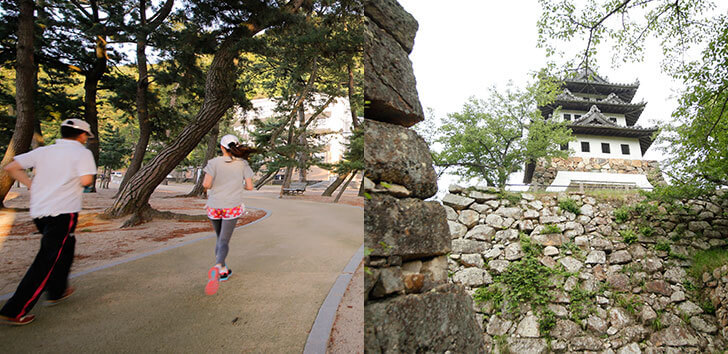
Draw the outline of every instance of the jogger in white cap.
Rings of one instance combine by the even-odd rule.
[[[13,161],[3,168],[15,179],[26,185],[31,190],[30,203],[30,214],[36,226],[42,234],[40,250],[13,295],[0,310],[0,320],[6,324],[23,325],[32,322],[35,316],[27,314],[35,305],[43,291],[47,291],[49,305],[55,304],[71,295],[75,289],[68,286],[68,276],[74,256],[75,239],[74,234],[81,205],[83,186],[91,185],[96,169],[92,153],[83,146],[92,135],[88,122],[78,119],[67,119],[61,125],[62,139],[58,139],[55,144],[38,148],[29,152],[15,156]],[[33,180],[23,170],[34,167],[35,173]]]
[[[215,294],[219,286],[219,281],[226,281],[232,272],[227,266],[225,261],[229,248],[229,242],[233,231],[237,223],[237,219],[244,213],[243,190],[253,190],[252,180],[253,172],[247,161],[248,156],[257,150],[241,145],[235,135],[224,135],[220,141],[222,156],[210,160],[204,170],[206,174],[203,181],[203,187],[207,188],[208,198],[206,206],[208,216],[211,221],[217,237],[217,241],[215,251],[216,263],[208,272],[209,281],[205,289],[206,294],[210,295]]]

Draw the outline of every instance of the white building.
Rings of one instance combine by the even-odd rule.
[[[346,144],[351,133],[352,119],[349,101],[345,98],[335,98],[312,123],[309,129],[317,134],[328,134],[326,145],[321,157],[325,163],[334,163],[341,160],[346,149]],[[254,127],[253,122],[257,120],[265,120],[280,114],[275,112],[276,100],[268,98],[251,100],[253,109],[246,111],[240,108],[236,108],[234,129],[243,140],[251,142],[250,132]],[[335,174],[317,167],[312,167],[307,172],[307,180],[327,180],[334,176]],[[308,104],[305,113],[306,119],[310,118],[314,111]],[[326,101],[325,97],[317,96],[316,106]],[[298,172],[294,172],[294,181],[298,176]]]
[[[554,159],[527,166],[523,181],[535,187],[546,187],[546,191],[563,191],[569,189],[580,189],[594,187],[651,189],[654,182],[663,181],[657,162],[644,160],[643,156],[654,140],[657,128],[642,128],[636,125],[646,103],[631,103],[640,83],[624,84],[609,83],[590,70],[580,72],[575,77],[564,80],[564,92],[557,97],[554,103],[540,108],[544,117],[566,121],[576,140],[561,148],[573,151],[569,159]],[[554,117],[553,112],[557,107],[561,107],[559,115]]]

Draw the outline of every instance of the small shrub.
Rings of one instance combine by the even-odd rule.
[[[700,304],[700,306],[706,314],[714,315],[716,310],[711,301],[707,299],[704,299]]]
[[[642,225],[639,227],[639,231],[643,236],[647,237],[651,237],[654,233],[654,229],[651,226],[647,225]]]
[[[660,251],[670,252],[670,243],[666,241],[660,241],[655,244],[655,250]]]
[[[706,272],[712,273],[714,269],[722,266],[728,263],[728,247],[724,247],[720,248],[714,248],[697,252],[694,255],[692,264],[688,271],[688,273],[697,279],[702,279],[702,274]]]
[[[560,233],[563,231],[556,225],[550,224],[546,224],[548,225],[545,225],[541,233],[544,234]]]
[[[550,330],[554,328],[556,323],[556,316],[554,312],[549,309],[545,309],[547,310],[542,311],[539,317],[539,330],[541,335],[545,337],[549,337]]]
[[[583,258],[582,250],[574,243],[569,241],[562,244],[561,249],[565,251],[571,252],[571,254],[578,258]]]
[[[615,219],[616,222],[621,224],[628,220],[628,219],[630,215],[630,210],[628,206],[622,206],[614,211],[614,215]]]
[[[616,302],[619,306],[623,308],[633,315],[636,315],[638,310],[640,310],[642,305],[640,303],[641,299],[639,297],[623,294],[615,294]]]
[[[620,233],[623,238],[623,242],[628,243],[626,244],[631,244],[637,241],[638,240],[638,236],[637,235],[634,231],[630,230],[622,230],[624,231],[620,231]]]
[[[571,301],[569,305],[569,309],[571,313],[571,319],[581,325],[581,321],[586,318],[591,314],[595,313],[596,303],[596,294],[593,292],[588,292],[578,287],[569,292],[569,296]]]
[[[558,205],[562,210],[570,212],[574,214],[579,215],[580,213],[580,208],[577,204],[575,200],[568,198],[560,200]]]

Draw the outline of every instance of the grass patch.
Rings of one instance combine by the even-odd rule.
[[[670,243],[666,241],[660,241],[655,244],[655,250],[669,252],[671,248],[670,247]]]
[[[580,213],[580,208],[577,204],[575,200],[568,198],[566,199],[559,200],[558,205],[562,210],[570,212],[574,214],[579,215]]]
[[[543,229],[542,232],[542,234],[547,234],[560,233],[563,231],[556,225],[550,224],[546,224]]]
[[[571,254],[578,258],[582,258],[586,257],[583,254],[582,249],[577,246],[574,242],[566,242],[561,245],[561,249],[565,251],[571,252]]]
[[[632,244],[638,240],[638,236],[637,235],[634,231],[630,230],[624,230],[619,232],[622,237],[624,242],[628,244]]]
[[[702,279],[702,274],[706,272],[712,273],[714,269],[722,266],[728,263],[728,247],[723,247],[719,248],[715,248],[699,251],[694,254],[692,264],[688,271],[688,273],[696,279]]]
[[[521,199],[521,194],[503,190],[498,192],[498,195],[500,199],[504,199],[509,201],[512,204],[517,206]]]

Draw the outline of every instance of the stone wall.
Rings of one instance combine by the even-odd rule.
[[[395,0],[372,0],[365,2],[365,36],[367,41],[364,53],[365,132],[364,141],[366,171],[364,180],[366,195],[364,224],[365,232],[365,351],[369,353],[394,352],[438,352],[477,353],[483,351],[484,343],[469,297],[460,285],[448,284],[446,254],[450,251],[451,241],[444,208],[439,203],[423,201],[437,193],[437,181],[428,147],[424,140],[408,127],[424,119],[408,54],[412,51],[417,22]]]
[[[658,162],[650,160],[638,160],[616,159],[571,157],[567,158],[554,158],[549,161],[542,159],[537,162],[533,176],[532,185],[538,186],[542,189],[550,185],[555,178],[558,171],[583,172],[600,172],[613,173],[636,174],[642,174],[646,175],[649,181],[653,186],[665,183]]]
[[[728,202],[721,196],[713,196],[710,201],[694,201],[667,205],[638,203],[638,195],[599,201],[593,196],[577,193],[538,193],[510,194],[487,188],[450,186],[450,193],[443,198],[452,240],[448,263],[451,283],[464,285],[471,296],[486,343],[486,351],[501,352],[507,348],[512,352],[543,353],[547,352],[658,353],[688,353],[719,352],[728,347],[728,265],[697,281],[687,275],[692,255],[699,251],[728,244]],[[710,309],[708,298],[716,311]]]

